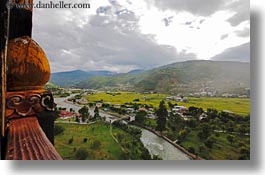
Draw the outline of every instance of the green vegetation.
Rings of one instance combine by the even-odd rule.
[[[248,115],[250,112],[250,99],[248,98],[225,98],[207,97],[203,97],[199,98],[189,98],[189,102],[185,103],[181,102],[176,102],[179,104],[177,105],[182,105],[188,107],[194,106],[205,109],[206,111],[208,108],[217,109],[218,111],[227,110],[228,110],[236,114],[243,115]]]
[[[205,109],[206,111],[208,107],[209,108],[217,109],[218,111],[227,110],[231,111],[236,114],[244,115],[248,115],[250,112],[250,99],[248,98],[225,98],[207,97],[203,97],[197,98],[193,97],[189,97],[189,101],[187,102],[183,102],[169,101],[173,104],[182,105],[188,107],[194,106]],[[104,103],[109,102],[112,104],[124,104],[128,103],[137,104],[142,104],[151,105],[156,108],[158,108],[160,101],[165,99],[168,96],[165,94],[145,94],[130,92],[121,92],[116,94],[110,93],[100,93],[86,96],[87,100],[91,102],[94,102],[103,100]],[[135,101],[135,99],[139,99],[139,101]]]
[[[87,100],[90,102],[94,102],[103,100],[104,103],[110,102],[112,104],[122,104],[129,103],[144,104],[151,105],[155,107],[158,107],[160,100],[166,98],[167,95],[163,94],[143,94],[131,92],[121,92],[119,93],[100,93],[86,96]],[[139,99],[139,101],[135,101],[135,99]]]
[[[89,118],[90,113],[89,112],[89,108],[87,106],[83,106],[83,107],[78,110],[78,111],[81,115],[81,118],[83,122],[86,122]]]
[[[164,136],[186,148],[188,151],[205,159],[224,160],[230,159],[235,160],[241,159],[246,160],[250,160],[250,115],[242,116],[227,112],[219,112],[215,109],[209,109],[205,112],[200,108],[192,106],[182,114],[171,112],[169,114],[165,108],[165,104],[162,100],[156,113],[159,118],[155,119],[135,120],[135,123],[161,132]]]
[[[243,159],[250,159],[250,157],[249,150],[250,152],[249,143],[249,136],[239,135],[235,135],[235,141],[232,145],[226,138],[228,134],[224,133],[219,133],[219,136],[215,136],[215,135],[211,137],[211,142],[207,141],[207,140],[204,142],[199,139],[197,135],[199,131],[195,130],[192,130],[186,137],[184,141],[180,144],[184,147],[189,149],[190,148],[194,149],[195,154],[197,154],[200,156],[205,159],[224,160],[230,159],[234,160]],[[240,152],[240,150],[246,150],[247,154]]]
[[[58,90],[60,88],[52,83],[48,82],[49,83],[46,83],[44,88],[47,90],[54,91]]]
[[[147,150],[143,147],[142,143],[133,135],[129,132],[115,126],[113,126],[111,131],[109,124],[99,122],[92,124],[88,125],[68,124],[57,123],[55,127],[64,128],[63,131],[55,136],[55,147],[64,159],[75,160],[81,160],[85,159],[90,160],[110,160],[133,159],[144,159],[142,155],[145,155],[145,159],[148,159],[149,154]],[[114,138],[118,139],[118,143],[116,142]],[[111,132],[113,135],[112,137]]]
[[[166,130],[166,120],[168,116],[168,112],[165,105],[164,101],[161,101],[159,107],[159,109],[157,111],[157,115],[158,117],[157,122],[157,126],[156,130],[160,131],[161,132],[165,130]]]
[[[151,157],[148,151],[144,146],[140,139],[142,132],[140,129],[132,127],[122,123],[121,121],[115,121],[113,124],[113,126],[115,126],[130,134],[135,139],[131,142],[128,142],[128,141],[125,136],[119,133],[118,134],[114,134],[118,141],[121,145],[123,149],[126,154],[127,159],[132,159],[132,160],[136,159],[145,160],[150,160],[151,158]]]
[[[249,140],[250,138],[249,134],[250,130],[250,120],[249,116],[242,117],[242,116],[232,114],[223,112],[218,112],[214,109],[208,109],[206,113],[208,118],[200,119],[200,117],[203,112],[200,108],[190,107],[188,113],[192,115],[192,119],[185,120],[177,114],[170,114],[167,121],[167,130],[163,133],[172,140],[177,140],[177,143],[181,145],[191,152],[198,155],[203,158],[206,159],[224,160],[229,159],[237,160],[238,159],[250,159],[250,144]]]

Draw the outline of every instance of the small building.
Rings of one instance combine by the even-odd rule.
[[[137,110],[139,111],[143,111],[147,112],[148,110],[146,108],[142,107]]]
[[[112,107],[119,109],[121,108],[121,105],[119,104],[114,104],[114,106]]]
[[[174,100],[178,102],[182,102],[183,100],[183,98],[179,97],[175,97]]]
[[[188,109],[184,106],[175,106],[172,108],[172,112],[175,113],[181,113],[181,114],[188,111]]]
[[[104,103],[98,102],[96,103],[96,107],[101,108],[103,104]]]
[[[208,117],[206,113],[202,113],[199,117],[199,121],[200,120],[204,119]]]
[[[75,115],[75,114],[71,112],[65,111],[67,110],[63,110],[61,111],[60,112],[59,117],[62,119],[68,119],[76,116]]]
[[[135,116],[134,115],[130,115],[129,118],[129,122],[131,122],[135,121]]]
[[[166,97],[166,100],[171,101],[169,100],[174,100],[174,97],[172,96],[168,96],[170,97]]]
[[[152,113],[150,113],[146,115],[146,118],[152,119],[156,119],[158,117]]]
[[[129,113],[133,113],[135,111],[134,108],[126,108],[126,112]]]

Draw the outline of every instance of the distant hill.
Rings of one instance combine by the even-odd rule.
[[[66,87],[64,88],[70,87],[74,87],[82,81],[87,79],[91,77],[98,76],[110,76],[115,74],[115,73],[108,71],[91,71],[73,70],[75,71],[71,71],[54,73],[51,74],[51,77],[49,82],[61,87]]]
[[[133,70],[129,72],[127,73],[129,74],[138,74],[144,72],[144,70],[140,69],[135,69],[137,70]]]
[[[84,88],[101,89],[115,88],[119,89],[134,90],[142,92],[151,91],[166,93],[185,93],[203,91],[210,91],[236,93],[241,92],[250,87],[250,64],[243,62],[215,61],[208,61],[196,60],[192,61],[179,62],[145,71],[141,71],[134,73],[120,74],[109,77],[103,76],[90,78],[81,82],[76,86]]]

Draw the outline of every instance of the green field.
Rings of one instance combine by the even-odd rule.
[[[113,126],[112,129],[113,137],[111,134],[110,129],[110,125],[100,122],[92,124],[87,125],[73,124],[68,124],[56,123],[56,125],[64,128],[64,131],[58,135],[55,136],[55,147],[62,157],[67,160],[74,160],[78,159],[76,155],[79,149],[85,150],[88,154],[86,158],[88,160],[112,160],[135,159],[142,159],[143,151],[144,148],[142,144],[131,135],[123,130]],[[99,146],[94,146],[96,142],[101,144]],[[113,135],[118,141],[118,143],[114,140]],[[86,143],[83,139],[87,139]],[[71,143],[68,142],[72,139]]]
[[[219,111],[226,110],[232,111],[233,113],[242,115],[246,115],[250,114],[250,99],[248,98],[218,98],[208,97],[210,98],[204,97],[200,97],[202,98],[189,98],[189,102],[187,103],[183,103],[179,102],[178,105],[182,105],[188,107],[192,106],[204,108],[202,109],[207,110],[207,108],[211,108],[215,109]]]
[[[244,115],[248,115],[250,112],[250,99],[248,98],[225,98],[205,97],[197,98],[193,97],[189,97],[189,102],[186,103],[180,102],[171,101],[171,103],[181,105],[188,107],[192,106],[204,108],[202,109],[207,110],[207,108],[213,108],[219,110],[217,111],[227,110],[231,111],[237,114]],[[134,93],[126,92],[122,92],[120,93],[112,94],[104,93],[100,93],[86,96],[87,100],[90,102],[94,102],[98,101],[103,100],[104,103],[109,102],[112,104],[117,104],[134,103],[152,105],[155,107],[158,107],[160,101],[165,99],[168,95],[164,94],[146,94]],[[133,101],[136,99],[140,99],[139,100],[138,102]]]
[[[159,102],[163,99],[167,97],[167,95],[163,94],[146,94],[134,93],[126,92],[122,92],[120,93],[109,93],[111,94],[105,93],[100,93],[86,96],[88,101],[91,102],[93,102],[103,100],[103,102],[109,102],[112,104],[117,104],[134,103],[144,104],[153,105],[154,107],[158,107]],[[134,102],[135,99],[139,99],[141,101],[137,102]]]
[[[75,151],[81,148],[86,149],[89,154],[88,159],[94,159],[98,160],[103,159],[110,159],[117,160],[122,158],[123,153],[120,147],[113,139],[110,134],[109,130],[109,126],[101,123],[98,123],[90,125],[66,124],[55,124],[61,126],[65,128],[64,132],[56,136],[55,137],[55,147],[63,158],[64,159],[75,160]],[[97,150],[92,150],[90,147],[91,143],[96,140],[99,140],[101,143],[101,147]],[[71,138],[73,138],[73,143],[71,144],[68,143]],[[87,138],[88,140],[85,144],[83,141],[84,138]],[[123,132],[118,130],[115,132]]]

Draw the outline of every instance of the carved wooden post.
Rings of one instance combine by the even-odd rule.
[[[46,160],[53,159],[61,159],[60,155],[58,154],[40,126],[38,120],[37,113],[53,111],[55,106],[52,95],[49,91],[44,90],[44,85],[48,82],[50,75],[50,69],[49,64],[44,52],[37,43],[27,36],[25,37],[21,37],[10,41],[8,49],[8,61],[7,84],[7,99],[6,103],[7,135],[6,159],[42,159]]]
[[[10,40],[8,45],[7,66],[7,81],[6,104],[6,126],[5,144],[1,146],[2,152],[2,158],[9,160],[60,160],[62,159],[53,146],[53,123],[54,117],[52,113],[55,106],[52,95],[49,91],[44,90],[44,85],[48,82],[50,75],[50,69],[48,61],[44,52],[38,44],[30,38],[31,34],[31,23],[32,11],[29,9],[12,9],[10,28]],[[42,124],[39,123],[39,113],[45,118],[41,118]],[[2,23],[0,26],[0,31],[4,30]],[[1,9],[0,14],[4,14]],[[1,36],[1,42],[3,39],[1,34]]]

